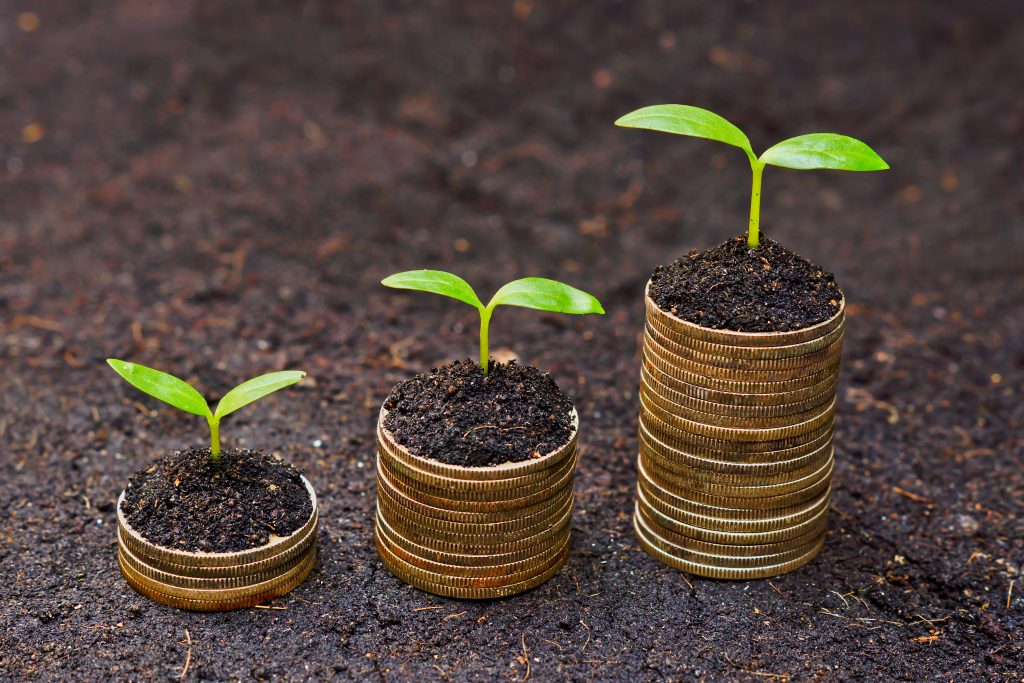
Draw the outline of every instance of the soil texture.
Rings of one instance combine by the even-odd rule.
[[[172,452],[149,467],[133,474],[129,480],[121,506],[129,525],[149,541],[167,548],[189,551],[234,552],[258,547],[267,543],[271,534],[286,536],[302,527],[313,512],[309,494],[296,469],[259,451],[244,449],[222,450],[219,460],[214,463],[207,448]]]
[[[656,267],[651,277],[649,295],[660,308],[682,319],[705,327],[743,332],[783,332],[809,327],[829,319],[839,311],[842,295],[833,275],[762,234],[758,249],[750,249],[744,235],[702,252],[693,252],[669,265]]]
[[[480,364],[469,360],[459,360],[419,375],[396,386],[383,404],[389,412],[384,424],[399,443],[416,455],[455,465],[478,467],[539,458],[568,443],[576,429],[572,419],[572,402],[558,387],[553,378],[531,366],[491,361],[488,374],[484,375]]]
[[[1019,2],[932,0],[834,2],[642,0],[456,2],[81,0],[0,4],[0,577],[0,680],[31,681],[730,681],[769,683],[816,681],[1020,681],[1024,676],[1024,193],[1023,23]],[[758,151],[795,134],[830,130],[864,139],[893,167],[881,174],[768,170],[760,216],[764,231],[836,275],[846,297],[847,320],[837,405],[832,509],[824,551],[807,567],[770,581],[728,582],[697,579],[654,562],[632,536],[645,285],[653,268],[742,232],[747,223],[751,171],[742,151],[724,145],[614,127],[620,115],[658,101],[706,106],[742,127]],[[397,383],[474,352],[478,313],[439,297],[414,297],[379,286],[385,276],[417,267],[458,272],[483,293],[529,274],[560,279],[598,296],[606,316],[569,316],[499,307],[490,328],[493,358],[542,367],[572,399],[581,419],[571,550],[565,567],[545,585],[511,599],[478,603],[442,599],[405,586],[383,567],[374,547],[375,432],[382,403]],[[108,356],[176,369],[207,396],[221,396],[241,378],[292,366],[310,371],[308,379],[230,416],[224,446],[259,447],[302,470],[316,489],[321,512],[318,565],[305,584],[267,607],[215,615],[181,612],[152,603],[128,587],[116,568],[116,500],[132,473],[174,449],[204,446],[203,423],[140,394],[109,372]]]

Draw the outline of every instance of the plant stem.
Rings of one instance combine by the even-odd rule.
[[[756,160],[752,160],[751,165],[753,174],[750,207],[750,213],[747,242],[750,249],[756,249],[759,245],[759,222],[762,176],[764,168],[764,164]]]
[[[220,457],[219,421],[220,420],[207,418],[211,434],[211,457],[214,462],[219,461]]]
[[[480,308],[480,362],[484,375],[487,376],[489,368],[489,352],[488,339],[489,325],[492,309],[484,308]]]

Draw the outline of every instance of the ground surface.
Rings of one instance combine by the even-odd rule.
[[[330,3],[41,3],[34,18],[21,4],[3,3],[0,15],[0,436],[0,568],[0,680],[279,679],[636,680],[1018,680],[1024,677],[1024,502],[1024,227],[1022,221],[1024,27],[1012,2],[702,3],[621,2]],[[759,149],[784,136],[833,129],[871,142],[894,170],[870,175],[768,170],[761,218],[766,232],[836,274],[848,298],[833,513],[826,550],[810,567],[771,581],[724,583],[690,578],[646,558],[630,533],[643,287],[652,266],[743,232],[750,181],[742,152],[710,143],[615,129],[612,120],[634,107],[662,100],[703,104],[742,124]],[[404,586],[383,569],[373,549],[373,431],[380,403],[395,383],[447,359],[474,355],[475,312],[457,303],[387,291],[376,283],[395,270],[428,266],[454,269],[484,291],[526,274],[560,277],[599,296],[609,315],[576,318],[502,309],[492,324],[492,342],[551,372],[577,402],[582,426],[573,552],[565,569],[545,586],[514,599],[478,604],[439,599]],[[102,363],[109,355],[174,369],[215,397],[256,372],[300,366],[312,380],[237,413],[221,427],[225,443],[279,451],[309,475],[322,501],[321,560],[311,579],[273,607],[213,616],[178,612],[148,602],[128,589],[115,566],[114,501],[132,471],[174,448],[204,445],[202,422],[140,399]]]

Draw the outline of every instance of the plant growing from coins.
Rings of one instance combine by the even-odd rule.
[[[537,310],[573,314],[604,314],[604,310],[598,300],[590,294],[560,282],[544,278],[530,277],[509,282],[500,288],[485,306],[472,288],[463,278],[444,271],[430,270],[415,270],[395,274],[381,281],[387,287],[435,293],[459,300],[476,308],[480,316],[479,339],[479,361],[485,376],[489,369],[489,350],[488,341],[490,320],[496,307],[500,305],[515,306]]]
[[[746,153],[753,173],[747,243],[751,250],[759,247],[760,202],[763,171],[766,165],[795,169],[831,169],[851,171],[875,171],[889,169],[888,164],[866,144],[854,138],[833,133],[817,133],[802,135],[781,141],[768,149],[758,157],[754,153],[748,137],[736,126],[724,118],[710,111],[688,105],[665,104],[644,107],[619,118],[614,124],[621,127],[645,129],[714,140],[738,147]]]
[[[206,418],[210,431],[212,461],[217,462],[221,454],[219,431],[221,419],[243,407],[276,391],[296,383],[307,375],[301,371],[282,371],[261,375],[240,384],[223,396],[213,412],[202,395],[188,383],[167,373],[134,363],[108,358],[107,363],[123,378],[138,389],[149,395],[184,411]]]

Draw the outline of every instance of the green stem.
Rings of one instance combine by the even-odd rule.
[[[211,456],[213,461],[216,462],[220,460],[220,455],[219,420],[215,419],[207,418],[211,434]]]
[[[492,309],[484,308],[480,308],[480,363],[485,377],[488,373],[489,367],[489,350],[488,341],[489,325]]]
[[[752,160],[751,164],[753,175],[750,208],[750,214],[748,230],[748,247],[755,250],[759,245],[759,222],[762,176],[764,168],[764,164],[759,161]]]

